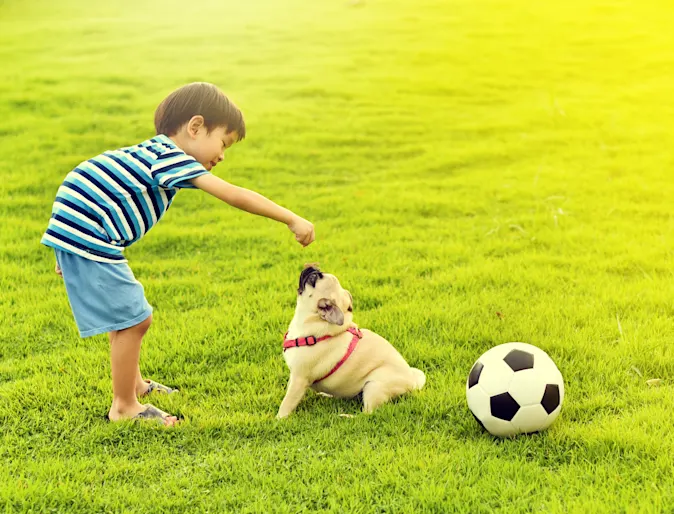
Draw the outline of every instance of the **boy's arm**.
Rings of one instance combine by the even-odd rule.
[[[314,229],[311,223],[295,214],[291,211],[278,205],[272,201],[253,191],[233,185],[212,174],[205,174],[190,180],[193,185],[232,206],[250,213],[266,217],[277,221],[286,224],[295,235],[297,241],[306,246],[314,240]]]

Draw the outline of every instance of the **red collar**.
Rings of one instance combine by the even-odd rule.
[[[356,328],[349,328],[348,330],[353,336],[346,353],[344,356],[327,374],[313,382],[314,384],[326,378],[336,372],[344,363],[353,352],[359,340],[363,337],[361,331]],[[284,337],[283,346],[284,351],[290,348],[305,346],[311,346],[334,336],[324,336],[318,339],[312,335],[305,338],[298,338],[289,340],[284,338],[287,337],[287,332]]]

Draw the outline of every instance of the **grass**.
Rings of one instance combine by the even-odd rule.
[[[424,0],[191,2],[124,0],[109,5],[73,0],[0,1],[0,469],[0,506],[7,512],[608,512],[674,512],[674,350],[673,209],[672,9],[668,2],[627,0]],[[152,399],[157,405],[186,419],[178,430],[103,422],[111,398],[107,338],[79,339],[51,251],[39,245],[57,187],[73,165],[104,150],[135,143],[152,135],[153,109],[173,88],[195,79],[218,83],[245,112],[249,137],[231,150],[217,173],[234,183],[260,192],[315,222],[318,240],[303,250],[282,225],[233,210],[199,191],[182,192],[162,222],[126,254],[155,309],[155,321],[142,347],[141,369],[148,376],[183,389],[179,397]],[[356,321],[388,338],[412,364],[428,373],[427,387],[368,416],[338,417],[359,412],[359,404],[309,395],[287,422],[273,419],[288,379],[279,344],[293,313],[295,284],[303,263],[317,261],[354,293]],[[549,432],[502,442],[482,434],[465,406],[464,381],[475,359],[491,345],[524,340],[548,351],[564,375],[567,394],[562,415]],[[645,384],[652,377],[664,380],[658,388]]]

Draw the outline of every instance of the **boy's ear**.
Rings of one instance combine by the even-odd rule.
[[[199,131],[204,125],[204,120],[203,116],[199,115],[195,115],[188,121],[187,126],[187,131],[190,136],[195,137]]]

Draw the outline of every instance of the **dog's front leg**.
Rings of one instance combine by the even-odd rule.
[[[291,374],[288,385],[287,392],[277,414],[277,418],[285,418],[294,410],[302,399],[310,383],[305,379]]]

